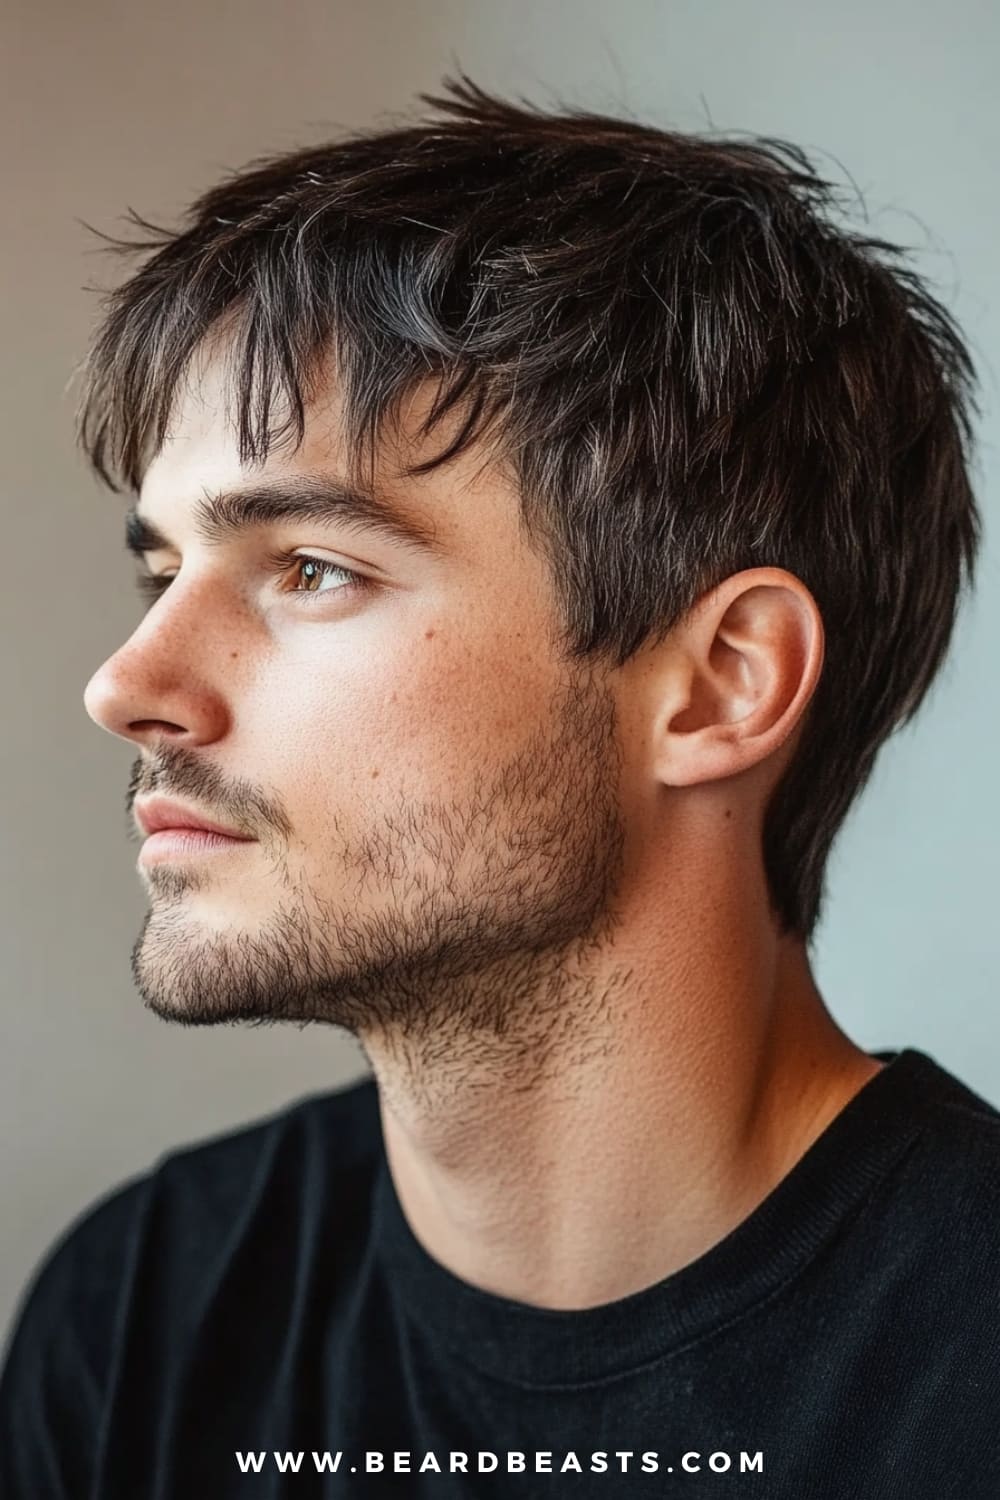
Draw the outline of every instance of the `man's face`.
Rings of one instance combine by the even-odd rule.
[[[222,849],[138,858],[150,906],[133,954],[133,974],[146,1003],[161,1016],[191,1023],[247,1019],[327,1020],[364,1036],[496,1032],[558,1012],[561,979],[604,930],[624,848],[618,794],[620,764],[614,699],[603,677],[560,656],[556,602],[548,567],[521,537],[516,494],[479,455],[467,454],[415,480],[398,477],[403,463],[441,449],[442,429],[418,447],[411,437],[426,406],[418,392],[380,461],[379,490],[437,536],[435,551],[412,547],[344,518],[268,522],[211,537],[197,525],[196,505],[221,494],[250,495],[271,483],[346,476],[336,399],[329,387],[308,409],[305,442],[252,468],[241,467],[229,415],[223,361],[205,352],[178,400],[169,436],[147,472],[136,508],[169,544],[144,551],[144,570],[174,577],[126,643],[91,678],[84,702],[97,723],[139,746],[128,796],[172,796],[252,838]],[[332,565],[327,575],[302,560],[307,557]]]

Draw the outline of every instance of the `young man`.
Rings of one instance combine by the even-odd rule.
[[[892,248],[837,227],[832,191],[790,145],[682,135],[588,114],[545,114],[488,96],[462,76],[419,122],[257,164],[203,196],[177,234],[145,225],[147,260],[112,298],[86,368],[81,438],[98,473],[135,496],[126,531],[155,603],[86,689],[87,712],[137,751],[129,793],[150,909],[132,955],[136,987],[154,1012],[185,1025],[285,1019],[343,1026],[363,1044],[373,1077],[169,1157],[86,1212],[51,1251],[26,1294],[2,1382],[3,1496],[170,1500],[279,1495],[542,1496],[995,1497],[1000,1491],[997,1230],[1000,1190],[1000,1114],[915,1048],[868,1055],[834,1023],[809,967],[829,847],[886,737],[918,708],[944,655],[981,532],[967,477],[971,367],[958,330]]]

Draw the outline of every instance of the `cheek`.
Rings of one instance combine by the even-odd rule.
[[[429,625],[414,637],[355,641],[350,649],[333,652],[318,639],[315,648],[275,662],[255,683],[248,757],[285,806],[297,829],[304,815],[321,816],[324,807],[349,825],[355,808],[368,804],[445,798],[468,786],[477,774],[514,756],[548,719],[554,684],[519,638],[469,638],[469,634]]]

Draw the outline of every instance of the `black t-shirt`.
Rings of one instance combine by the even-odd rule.
[[[277,1496],[545,1497],[772,1497],[776,1500],[997,1500],[1000,1495],[1000,1114],[924,1053],[911,1048],[877,1055],[889,1065],[867,1082],[766,1199],[716,1246],[655,1285],[616,1302],[580,1311],[546,1310],[478,1290],[433,1260],[408,1229],[385,1162],[373,1080],[308,1098],[264,1121],[171,1155],[87,1211],[50,1250],[25,1294],[0,1386],[2,1500],[270,1500]]]

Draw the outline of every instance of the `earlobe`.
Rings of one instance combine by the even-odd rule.
[[[676,631],[661,711],[657,748],[661,781],[677,787],[734,776],[761,763],[776,752],[793,732],[815,690],[823,662],[824,632],[818,608],[809,590],[791,573],[774,567],[736,573],[703,598]]]

